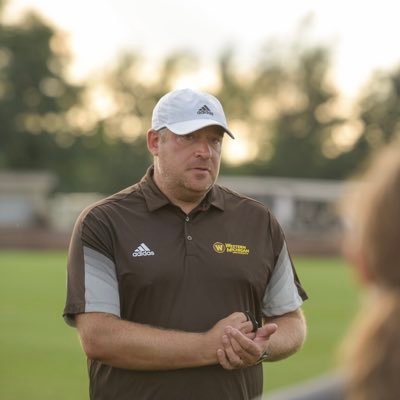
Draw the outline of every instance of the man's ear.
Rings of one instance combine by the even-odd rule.
[[[149,151],[153,156],[157,156],[158,154],[159,145],[160,141],[160,136],[161,134],[153,129],[149,129],[147,133],[147,146]]]

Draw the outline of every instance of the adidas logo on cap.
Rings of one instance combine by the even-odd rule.
[[[135,250],[132,254],[133,257],[152,256],[155,255],[154,251],[150,250],[144,243],[141,243]]]
[[[197,112],[197,114],[205,114],[214,115],[214,114],[209,108],[207,105],[205,105],[201,107]]]

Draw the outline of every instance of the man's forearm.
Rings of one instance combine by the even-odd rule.
[[[246,322],[243,313],[237,313],[219,322],[210,331],[203,333],[196,333],[166,330],[122,320],[109,314],[99,313],[77,314],[76,321],[78,330],[84,350],[88,357],[119,368],[142,370],[163,370],[196,367],[218,363],[216,351],[221,339],[224,327],[229,324],[235,324],[243,329],[251,330],[251,326]]]
[[[286,315],[270,318],[265,318],[265,323],[274,323],[278,325],[277,331],[271,336],[267,352],[268,356],[267,361],[275,361],[283,359],[295,353],[304,343],[306,336],[306,323],[302,312],[299,308],[299,310],[285,314]]]

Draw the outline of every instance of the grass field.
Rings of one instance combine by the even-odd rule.
[[[86,360],[82,353],[75,331],[65,325],[61,317],[65,295],[65,274],[66,254],[62,252],[23,252],[1,251],[0,259],[0,399],[13,400],[68,400],[83,400],[88,398],[87,387]],[[351,273],[339,259],[311,259],[299,258],[294,260],[303,284],[310,297],[304,307],[309,327],[309,333],[307,343],[299,353],[286,360],[275,363],[265,364],[264,370],[266,392],[306,380],[322,374],[333,367],[336,346],[345,332],[357,306],[357,291]]]
[[[301,281],[309,296],[303,307],[308,325],[308,336],[305,344],[301,351],[289,358],[275,363],[264,363],[264,387],[266,393],[280,388],[312,379],[325,374],[337,366],[337,348],[346,332],[358,306],[359,288],[355,281],[352,270],[340,259],[299,258],[294,260]]]

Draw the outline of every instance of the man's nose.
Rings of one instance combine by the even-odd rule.
[[[195,151],[196,156],[206,158],[210,158],[212,154],[212,150],[210,145],[208,141],[206,140],[199,140],[197,144],[196,142],[196,153]]]

